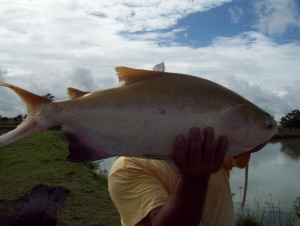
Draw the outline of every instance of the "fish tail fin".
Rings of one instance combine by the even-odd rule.
[[[38,123],[35,118],[36,113],[36,109],[38,105],[52,102],[53,101],[45,97],[39,96],[18,87],[11,85],[7,83],[1,83],[0,81],[0,86],[3,86],[9,88],[15,92],[22,100],[25,104],[27,108],[28,114],[27,118],[15,129],[14,130],[0,136],[0,147],[9,144],[26,136],[42,130],[47,128],[43,126]]]

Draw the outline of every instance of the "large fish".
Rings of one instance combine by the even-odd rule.
[[[205,79],[188,75],[158,71],[138,70],[125,67],[116,67],[120,82],[124,84],[121,87],[92,92],[84,92],[71,88],[67,89],[71,100],[55,101],[39,96],[17,87],[6,83],[0,83],[0,86],[8,87],[18,94],[28,107],[28,118],[14,130],[0,137],[0,147],[6,145],[30,134],[58,125],[63,125],[63,131],[69,141],[69,152],[68,160],[76,162],[84,162],[98,160],[113,156],[130,156],[146,158],[171,159],[173,142],[178,134],[188,135],[189,128],[196,126],[202,128],[210,126],[215,129],[216,139],[222,135],[227,135],[229,140],[229,147],[226,153],[226,157],[231,157],[245,152],[269,140],[277,131],[277,124],[270,115],[252,103],[227,88]]]

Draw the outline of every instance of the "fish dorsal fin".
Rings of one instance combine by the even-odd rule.
[[[121,66],[120,67],[116,67],[115,69],[118,75],[119,81],[119,86],[125,85],[127,83],[136,79],[142,78],[143,77],[156,75],[162,73],[161,71],[154,71],[139,69],[135,69],[127,67]]]
[[[70,87],[67,88],[67,94],[68,92],[69,99],[75,99],[83,96],[90,93],[90,92],[78,90],[78,89]]]

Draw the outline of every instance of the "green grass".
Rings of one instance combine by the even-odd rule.
[[[270,193],[270,201],[263,202],[256,193],[256,197],[254,198],[255,204],[254,202],[254,207],[250,208],[247,203],[242,209],[241,202],[234,203],[239,207],[236,214],[236,225],[239,226],[293,226],[296,220],[296,218],[291,215],[285,216],[282,212],[279,205],[275,207],[272,199],[272,195]],[[235,196],[234,192],[232,195]],[[239,188],[242,189],[242,187]]]
[[[64,206],[60,209],[58,225],[73,225],[71,226],[83,225],[87,226],[91,225],[120,225],[120,219],[118,213],[111,200],[107,188],[107,178],[103,175],[99,175],[95,173],[93,164],[80,164],[67,162],[65,159],[68,153],[67,148],[67,143],[61,131],[49,130],[40,132],[11,144],[0,148],[0,199],[9,200],[13,199],[28,192],[36,184],[43,183],[49,186],[62,186],[68,188],[71,192],[66,197]],[[3,207],[0,202],[0,212]],[[0,123],[3,132],[5,129]]]
[[[0,134],[3,133],[5,133],[9,131],[14,129],[16,126],[20,124],[19,122],[15,122],[7,121],[8,122],[1,121],[1,118],[0,120]]]

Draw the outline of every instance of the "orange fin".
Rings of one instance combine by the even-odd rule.
[[[52,100],[45,97],[39,96],[18,87],[11,85],[7,83],[1,83],[0,81],[0,86],[3,86],[9,88],[19,95],[19,96],[26,105],[28,113],[26,120],[25,120],[15,129],[14,130],[0,136],[0,147],[6,145],[22,138],[26,136],[34,133],[41,130],[45,129],[45,127],[38,124],[38,123],[35,119],[36,111],[36,107],[41,104],[44,104],[52,102]]]
[[[127,83],[134,80],[144,77],[156,75],[163,73],[164,72],[158,71],[154,71],[138,69],[128,68],[130,67],[119,66],[121,67],[116,67],[115,69],[118,75],[119,81],[119,86],[125,85]]]
[[[52,100],[48,98],[37,95],[25,90],[13,85],[6,83],[4,83],[0,82],[0,86],[3,86],[9,88],[15,92],[22,100],[26,106],[28,111],[28,115],[35,113],[35,109],[38,104],[52,102]]]
[[[84,91],[82,91],[78,89],[70,87],[68,87],[67,90],[67,92],[69,99],[75,99],[86,95],[87,94],[91,93],[90,92]]]

